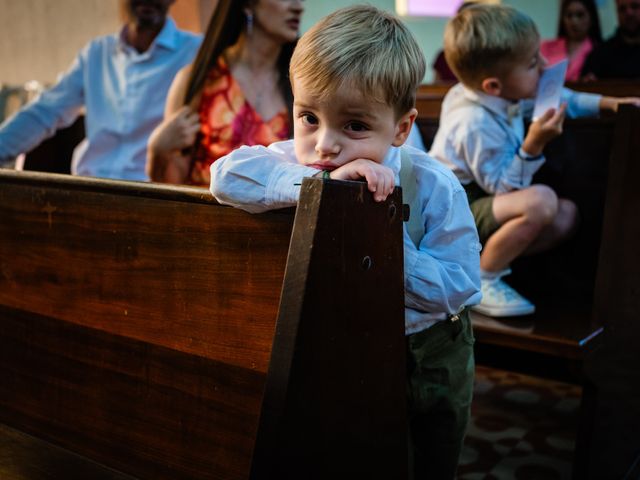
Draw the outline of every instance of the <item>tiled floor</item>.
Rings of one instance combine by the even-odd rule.
[[[545,380],[479,366],[476,371],[476,380],[471,420],[460,465],[458,479],[463,480],[544,480],[569,479],[571,475],[571,465],[581,392],[578,386]]]

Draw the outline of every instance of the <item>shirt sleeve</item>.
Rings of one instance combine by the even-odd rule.
[[[533,176],[540,168],[545,160],[544,156],[529,157],[520,149],[520,145],[514,146],[506,137],[501,127],[496,124],[492,124],[470,129],[461,141],[461,157],[465,158],[476,183],[485,191],[491,194],[503,193],[527,187],[531,184]]]
[[[53,135],[57,129],[70,125],[75,119],[84,103],[83,73],[84,65],[84,56],[90,47],[86,47],[78,56],[70,68],[53,87],[45,91],[32,102],[24,107],[0,127],[0,158],[10,158],[29,151],[47,138]]]
[[[295,206],[299,198],[302,179],[317,174],[319,170],[296,163],[291,140],[274,144],[268,147],[260,146],[244,146],[217,160],[211,166],[211,192],[218,202],[239,208],[251,213],[257,213],[274,209]]]
[[[480,246],[475,225],[464,190],[460,187],[454,190],[448,186],[449,182],[435,184],[430,190],[429,198],[423,205],[421,214],[425,225],[425,234],[417,248],[405,233],[405,272],[406,306],[416,311],[436,313],[445,312],[449,314],[457,313],[462,307],[479,303],[481,296],[480,290],[479,259]]]
[[[567,103],[567,114],[570,118],[589,117],[597,116],[600,112],[600,102],[602,95],[574,91],[567,88],[563,88],[561,96],[561,101]]]

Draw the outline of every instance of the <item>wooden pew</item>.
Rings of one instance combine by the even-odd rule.
[[[287,210],[255,215],[218,205],[204,189],[0,170],[0,422],[129,475],[143,479],[337,478],[346,476],[383,479],[407,477],[402,221],[401,191],[397,191],[385,204],[375,204],[363,184],[305,179],[298,211]]]
[[[640,250],[638,246],[640,227],[637,216],[640,209],[640,191],[636,185],[640,176],[640,109],[624,105],[618,113],[611,159],[606,180],[606,199],[593,309],[595,319],[605,325],[607,333],[602,346],[587,362],[587,371],[598,389],[593,440],[589,450],[588,460],[583,467],[584,479],[614,478],[635,479],[640,478],[640,439],[637,434],[640,429],[640,323],[637,318],[640,307]]]
[[[416,98],[416,107],[419,113],[419,118],[424,119],[431,119],[438,120],[440,116],[441,105],[444,97],[450,88],[456,84],[452,83],[436,83],[432,84],[424,84],[419,86]]]
[[[578,91],[593,93],[597,93],[610,96],[619,97],[633,96],[640,97],[640,81],[633,79],[621,79],[617,80],[613,79],[607,80],[600,80],[589,82],[567,82],[566,86],[571,89]]]

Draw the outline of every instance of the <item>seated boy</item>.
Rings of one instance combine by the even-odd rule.
[[[253,212],[295,205],[299,196],[302,177],[321,176],[339,180],[365,180],[376,201],[384,200],[398,182],[402,157],[412,165],[417,208],[411,210],[423,230],[415,241],[404,231],[406,310],[405,328],[408,339],[408,385],[411,427],[416,478],[453,479],[469,414],[474,370],[471,327],[465,307],[480,300],[479,259],[479,242],[464,190],[453,174],[425,153],[410,147],[401,147],[407,138],[417,113],[414,107],[416,90],[424,75],[425,63],[421,50],[404,25],[392,15],[368,6],[354,6],[337,11],[322,20],[301,37],[291,61],[290,74],[294,96],[294,139],[262,147],[242,147],[211,165],[211,191],[218,201]]]
[[[577,211],[575,204],[567,199],[558,198],[552,189],[544,185],[532,185],[532,177],[544,162],[543,149],[548,142],[561,133],[565,112],[571,116],[597,115],[601,110],[616,110],[620,102],[637,103],[638,99],[617,99],[563,90],[563,103],[557,110],[551,109],[531,124],[525,137],[523,117],[532,112],[533,101],[520,102],[535,97],[539,79],[546,63],[539,50],[540,36],[532,19],[510,7],[499,5],[475,5],[461,11],[446,26],[444,40],[446,59],[461,82],[450,90],[443,101],[439,128],[429,153],[451,169],[465,187],[483,246],[481,257],[482,302],[472,308],[490,316],[513,316],[533,313],[535,306],[504,282],[501,278],[509,273],[509,264],[518,256],[548,249],[572,234],[576,225]]]

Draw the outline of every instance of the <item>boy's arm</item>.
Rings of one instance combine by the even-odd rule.
[[[257,213],[273,209],[295,206],[299,198],[301,179],[318,174],[319,170],[296,163],[292,141],[274,143],[270,147],[256,146],[250,147],[244,146],[217,160],[211,166],[211,181],[210,190],[219,203],[230,205],[252,213]]]
[[[429,197],[423,201],[421,215],[425,225],[425,234],[417,249],[405,231],[405,283],[407,307],[422,312],[455,314],[463,306],[479,303],[480,299],[479,256],[480,246],[476,229],[465,192],[453,178],[445,182],[438,182],[428,189],[419,188],[423,195],[429,189]]]
[[[568,118],[592,117],[597,116],[601,111],[601,103],[602,95],[590,93],[573,91],[573,90],[566,88],[562,88],[561,101],[567,105],[566,110]]]
[[[539,170],[546,159],[541,155],[532,155],[523,150],[516,140],[505,134],[505,129],[496,123],[483,128],[477,126],[466,131],[464,135],[459,135],[459,155],[463,158],[476,182],[484,191],[490,194],[497,194],[527,187],[531,184],[533,175]]]

